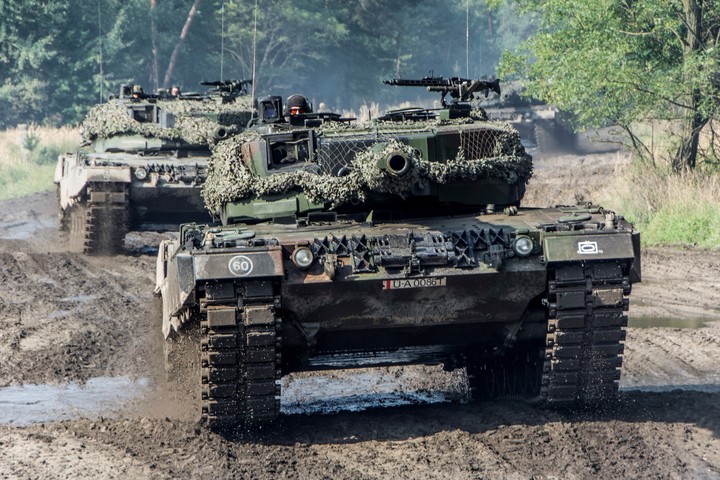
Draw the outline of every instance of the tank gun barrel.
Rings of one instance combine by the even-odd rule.
[[[406,153],[401,150],[393,150],[379,159],[378,158],[377,165],[379,169],[393,177],[400,177],[409,173],[412,168],[412,164]]]
[[[222,125],[215,128],[213,132],[213,138],[218,141],[226,139],[233,135],[234,135],[241,130],[235,126],[228,126]]]

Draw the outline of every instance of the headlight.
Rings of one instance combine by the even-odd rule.
[[[534,246],[533,240],[529,237],[525,236],[519,236],[514,240],[513,244],[513,248],[517,255],[523,257],[530,255],[532,253]]]
[[[142,181],[143,180],[147,178],[148,174],[147,170],[143,167],[139,167],[134,170],[134,174],[137,179]]]
[[[305,247],[297,247],[293,252],[291,256],[293,262],[297,267],[301,269],[305,269],[309,268],[312,264],[314,260],[314,256],[312,252],[309,248]]]

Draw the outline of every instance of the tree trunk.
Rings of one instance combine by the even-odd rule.
[[[672,166],[674,172],[678,173],[684,169],[694,170],[697,160],[700,131],[708,120],[700,111],[701,96],[699,90],[695,88],[690,95],[688,107],[686,111],[680,147],[673,161]],[[702,0],[683,0],[684,13],[687,30],[684,48],[684,55],[686,59],[695,52],[699,51],[702,47],[701,42],[702,12]],[[692,79],[686,79],[690,85]]]
[[[150,17],[152,58],[151,81],[151,85],[154,93],[156,91],[159,85],[158,51],[157,40],[157,27],[156,22],[157,0],[150,0]]]
[[[201,2],[201,0],[194,0],[193,4],[191,7],[180,35],[179,40],[176,44],[171,56],[167,70],[166,70],[163,82],[163,88],[168,88],[174,71],[179,53],[188,33],[194,17]]]
[[[700,96],[699,90],[695,89],[692,94],[690,111],[686,115],[684,123],[681,144],[678,150],[676,157],[673,161],[673,172],[678,173],[684,169],[692,170],[696,167],[698,153],[699,139],[702,128],[706,125],[709,120],[706,116],[702,115],[699,110]]]

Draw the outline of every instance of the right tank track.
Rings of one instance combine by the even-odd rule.
[[[582,263],[555,267],[550,273],[547,304],[548,318],[545,352],[540,395],[541,399],[550,406],[559,406],[575,404],[595,404],[615,398],[618,391],[628,317],[624,314],[629,305],[630,284],[628,276],[629,265],[625,263]]]
[[[280,338],[278,334],[281,327],[279,295],[253,295],[250,289],[244,289],[245,293],[231,299],[225,298],[218,301],[206,300],[205,308],[201,310],[201,418],[213,430],[228,430],[238,426],[248,426],[269,423],[279,415],[280,403]]]

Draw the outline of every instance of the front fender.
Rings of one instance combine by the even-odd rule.
[[[640,282],[641,278],[640,263],[640,234],[636,232],[632,233],[624,233],[561,235],[549,235],[543,238],[543,249],[545,261],[550,265],[565,262],[579,262],[623,260],[631,262],[630,277],[631,283]]]
[[[179,241],[163,241],[160,245],[156,265],[156,279],[155,294],[159,293],[162,297],[163,309],[163,318],[162,331],[166,338],[170,333],[171,327],[177,330],[181,324],[182,313],[190,306],[195,304],[195,277],[193,269],[192,255],[186,252],[179,252]]]

